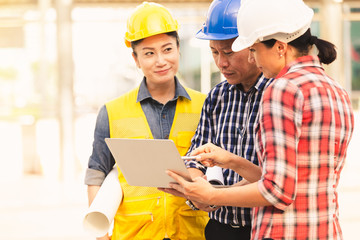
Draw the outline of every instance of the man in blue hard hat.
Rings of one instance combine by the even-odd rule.
[[[208,40],[214,61],[226,80],[216,85],[208,94],[203,107],[199,124],[188,153],[200,146],[207,143],[212,143],[253,162],[255,164],[259,164],[254,146],[255,138],[255,127],[258,120],[258,109],[265,88],[271,83],[272,79],[266,79],[254,63],[248,63],[248,49],[237,52],[233,52],[231,48],[232,44],[238,35],[237,26],[237,13],[241,4],[241,0],[214,0],[209,7],[206,20],[201,30],[195,35],[199,39]],[[251,225],[251,208],[205,206],[194,202],[194,206],[209,212],[210,220],[205,229],[205,236],[207,240],[224,239],[229,240],[250,239]],[[234,171],[230,169],[221,169],[225,185],[242,184],[245,180],[250,181],[252,179],[245,179]],[[190,161],[185,163],[193,177],[204,175],[207,169],[194,161]],[[260,176],[254,176],[256,181]]]

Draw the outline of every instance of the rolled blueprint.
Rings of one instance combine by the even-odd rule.
[[[208,167],[206,171],[207,181],[211,183],[213,185],[224,185],[224,181],[222,169],[223,168],[216,166],[212,167]]]
[[[96,237],[100,237],[105,235],[108,231],[113,221],[114,217],[121,202],[123,197],[121,186],[118,177],[118,171],[116,165],[106,177],[92,203],[86,212],[83,222],[83,226],[85,230],[92,234]]]

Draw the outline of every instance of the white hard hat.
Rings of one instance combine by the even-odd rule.
[[[313,10],[306,5],[302,0],[243,0],[238,13],[237,22],[238,31],[239,35],[232,45],[232,51],[239,51],[251,46],[256,42],[274,39],[287,43],[299,37],[305,33],[310,26],[314,14]]]

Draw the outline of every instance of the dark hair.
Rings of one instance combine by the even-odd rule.
[[[166,35],[171,36],[175,38],[176,39],[176,43],[179,48],[180,42],[179,36],[177,32],[178,31],[173,31],[171,32],[167,32],[164,34],[168,34]],[[141,39],[139,40],[133,41],[131,42],[131,46],[133,50],[134,55],[137,56],[136,51],[135,53],[135,48],[138,44],[144,40],[145,39]]]
[[[304,56],[309,54],[310,48],[313,44],[317,47],[318,51],[318,56],[321,63],[328,64],[332,63],[336,58],[337,57],[337,53],[335,47],[335,45],[325,40],[317,38],[316,36],[312,36],[311,34],[310,27],[303,35],[296,39],[288,43],[288,44],[292,46],[298,50],[300,56]],[[261,42],[270,48],[273,47],[276,41],[275,39],[272,39]]]

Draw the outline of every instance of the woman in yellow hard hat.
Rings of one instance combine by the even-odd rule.
[[[89,165],[86,173],[85,182],[88,186],[88,195],[90,204],[96,195],[105,177],[113,167],[115,162],[103,140],[108,137],[115,138],[139,138],[172,139],[175,143],[181,155],[185,155],[191,143],[191,139],[197,127],[205,95],[181,85],[176,76],[178,69],[180,53],[179,49],[178,24],[166,8],[159,4],[144,2],[138,6],[129,18],[127,24],[127,31],[125,35],[125,44],[133,50],[132,55],[138,68],[142,70],[144,77],[140,85],[129,92],[105,104],[100,111],[97,120],[94,137],[93,152],[89,160]],[[164,239],[183,240],[187,239],[196,240],[204,239],[204,229],[208,220],[207,212],[192,210],[186,203],[186,199],[174,196],[160,191],[156,188],[130,186],[126,181],[119,168],[119,179],[123,193],[123,199],[114,218],[114,226],[111,239],[116,240],[143,239],[159,240]],[[110,239],[107,235],[100,239]]]

